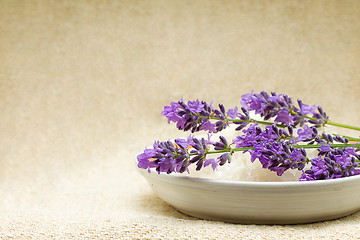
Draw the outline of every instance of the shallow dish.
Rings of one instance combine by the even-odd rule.
[[[154,171],[150,173],[143,169],[139,169],[140,173],[144,176],[159,197],[183,213],[197,218],[235,223],[258,224],[294,224],[315,222],[334,219],[351,214],[360,210],[360,175],[339,179],[302,182],[248,182],[215,180],[168,174],[159,174]]]

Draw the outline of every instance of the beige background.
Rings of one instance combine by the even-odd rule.
[[[360,68],[360,1],[69,1],[34,1],[0,0],[0,238],[36,237],[81,238],[85,237],[148,238],[176,237],[181,238],[219,238],[224,237],[281,239],[302,238],[356,238],[360,232],[360,213],[338,220],[308,225],[288,226],[245,226],[198,220],[179,213],[155,196],[146,182],[136,171],[134,162],[136,155],[156,139],[165,140],[187,135],[170,126],[160,114],[163,105],[180,98],[214,100],[230,107],[239,105],[240,95],[251,91],[272,90],[302,99],[306,103],[322,105],[333,120],[359,126]]]

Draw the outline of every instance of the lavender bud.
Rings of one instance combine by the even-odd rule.
[[[185,159],[185,157],[186,156],[182,155],[180,156],[175,159],[176,163],[179,163]]]
[[[185,172],[187,165],[186,161],[185,163],[184,161],[179,171],[181,173]]]
[[[284,165],[290,165],[291,164],[291,160],[289,159],[287,159],[283,161]]]
[[[228,162],[229,157],[229,153],[224,153],[226,154],[222,154],[218,159],[219,159],[219,165],[221,166],[225,164],[226,162],[227,160]]]
[[[249,115],[249,114],[248,110],[243,107],[241,107],[242,112],[247,116]]]
[[[200,161],[198,160],[202,157],[200,156],[194,156],[190,161],[190,163],[194,163],[198,161]]]
[[[197,167],[196,166],[196,171],[202,170],[201,169],[203,166],[203,159],[202,159],[198,161],[196,165]]]
[[[223,104],[219,104],[219,107],[223,115],[227,114],[225,112],[225,108]]]
[[[314,127],[311,127],[313,131],[317,136],[318,132],[316,128],[317,127],[312,126]]]
[[[228,143],[226,139],[222,136],[218,137],[220,138],[220,141],[225,145],[223,146],[228,146]]]
[[[297,99],[298,105],[301,109],[302,104],[303,104],[301,100],[299,99]]]
[[[305,149],[301,148],[301,151],[302,155],[306,158],[307,157],[307,153]]]
[[[300,169],[300,171],[304,169],[305,165],[305,163],[301,163],[298,168],[299,171]]]
[[[275,134],[279,135],[279,129],[274,125],[272,125],[272,129]]]
[[[291,136],[293,135],[293,127],[289,126],[288,127],[288,131]]]
[[[328,143],[329,141],[328,136],[324,133],[323,132],[322,136]]]
[[[202,142],[203,147],[205,150],[207,146],[206,141],[203,137],[201,140]]]
[[[258,135],[262,133],[262,131],[260,127],[256,127],[255,129],[256,131],[256,135]]]
[[[334,140],[338,142],[345,143],[344,139],[341,137],[337,135],[334,137]]]
[[[241,130],[246,127],[248,123],[246,122],[242,123],[241,122],[240,126],[239,126],[234,130],[238,131]]]
[[[282,144],[282,147],[286,153],[290,155],[291,154],[289,149],[287,145],[286,144]]]
[[[225,149],[225,145],[223,143],[217,142],[214,144],[214,149],[217,150],[221,150]]]
[[[198,150],[197,153],[197,155],[202,156],[206,153],[202,150]]]
[[[339,174],[341,174],[341,170],[337,167],[335,166],[333,169],[334,173],[338,175]]]
[[[270,97],[267,92],[263,91],[261,91],[261,95],[266,99],[268,99]]]
[[[323,110],[319,105],[317,108],[321,116],[322,115],[324,114]]]

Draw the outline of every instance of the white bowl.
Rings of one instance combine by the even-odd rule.
[[[184,214],[203,219],[225,221],[223,222],[254,224],[293,224],[314,222],[334,219],[348,215],[360,210],[360,175],[340,179],[303,182],[248,182],[215,180],[167,174],[159,174],[154,171],[150,173],[143,169],[139,169],[140,173],[144,176],[158,196]]]

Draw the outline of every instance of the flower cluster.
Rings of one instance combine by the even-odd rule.
[[[309,181],[316,180],[331,179],[352,176],[360,174],[360,169],[358,169],[358,163],[356,159],[360,160],[360,155],[355,152],[353,147],[348,147],[343,150],[338,148],[332,148],[328,145],[322,145],[322,149],[320,152],[320,156],[311,160],[311,169],[304,171],[302,175],[299,180],[302,181]]]
[[[155,141],[153,145],[153,148],[147,149],[142,153],[137,156],[138,164],[138,168],[148,169],[149,172],[151,168],[155,168],[158,173],[163,172],[169,173],[174,172],[184,172],[186,169],[187,171],[189,155],[185,148],[180,145],[175,145],[170,141],[165,142],[161,142]]]
[[[210,146],[217,150],[222,150],[229,149],[229,147],[226,139],[221,136],[219,142],[213,142],[209,136],[207,141],[204,138],[198,139],[190,135],[185,139],[175,139],[174,143],[170,141],[159,142],[155,141],[152,148],[143,150],[145,151],[137,156],[138,164],[139,168],[147,169],[149,172],[152,167],[159,173],[164,172],[169,174],[173,172],[182,173],[186,171],[189,172],[188,166],[195,163],[197,172],[203,167],[211,166],[214,171],[219,165],[221,166],[228,162],[230,163],[232,151],[227,152],[215,158],[207,158],[208,151],[210,150]]]
[[[257,159],[259,160],[263,167],[275,172],[280,176],[288,169],[296,169],[301,170],[305,167],[306,159],[306,151],[303,149],[296,149],[290,145],[296,141],[292,136],[293,134],[293,128],[289,126],[287,130],[283,129],[279,129],[276,125],[268,126],[263,130],[256,124],[252,124],[248,129],[243,130],[244,135],[241,135],[234,139],[233,143],[238,147],[236,148],[253,147],[247,151],[251,154],[251,161],[253,162]]]
[[[243,114],[239,113],[237,107],[233,109],[229,109],[226,114],[225,107],[221,104],[219,104],[219,109],[215,109],[211,106],[212,103],[209,104],[204,101],[190,101],[186,104],[183,100],[176,102],[171,102],[170,106],[164,106],[164,110],[162,111],[162,115],[168,118],[168,123],[175,122],[178,129],[186,131],[190,130],[192,133],[200,131],[207,131],[211,133],[219,132],[227,127],[229,123],[241,124],[238,129],[245,127],[249,121],[249,115],[246,109],[242,108]],[[215,122],[209,121],[211,120],[215,120]],[[228,119],[230,115],[231,119]],[[235,122],[231,121],[235,119]]]
[[[152,148],[147,148],[137,156],[138,167],[149,170],[154,168],[158,173],[189,172],[189,166],[194,163],[197,171],[210,165],[214,170],[226,163],[230,163],[233,154],[238,151],[249,152],[252,162],[259,161],[262,167],[274,172],[280,176],[289,169],[296,169],[302,172],[299,181],[308,181],[346,177],[360,174],[359,163],[360,159],[359,148],[360,144],[350,144],[349,139],[338,135],[321,133],[320,126],[331,125],[345,127],[355,130],[360,130],[360,128],[331,122],[326,114],[320,106],[304,104],[299,98],[295,106],[291,97],[273,92],[269,94],[263,91],[258,94],[252,93],[246,94],[241,97],[241,113],[237,107],[226,110],[223,105],[219,104],[217,109],[212,107],[212,102],[209,104],[204,101],[190,101],[186,103],[182,100],[175,102],[171,102],[170,106],[165,106],[161,114],[168,119],[168,123],[175,122],[178,129],[191,132],[206,131],[210,133],[218,133],[232,124],[236,125],[235,131],[243,130],[236,138],[229,141],[223,136],[219,136],[219,142],[212,141],[208,133],[208,139],[203,138],[199,139],[191,135],[184,139],[177,139],[163,142],[155,141]],[[318,156],[314,158],[309,158],[307,152],[307,148],[317,148]],[[248,113],[252,111],[261,116],[264,121],[252,119]],[[360,139],[352,138],[352,140],[360,141]]]
[[[302,126],[306,123],[310,123],[316,126],[320,126],[328,121],[328,117],[321,107],[313,105],[311,106],[304,104],[299,98],[297,102],[299,107],[295,106],[292,99],[286,95],[280,94],[276,94],[274,91],[269,94],[263,91],[259,94],[250,93],[242,96],[241,101],[242,105],[249,111],[254,111],[266,120],[271,118],[275,118],[275,123],[282,123],[286,125],[290,125],[295,126],[299,125]]]

